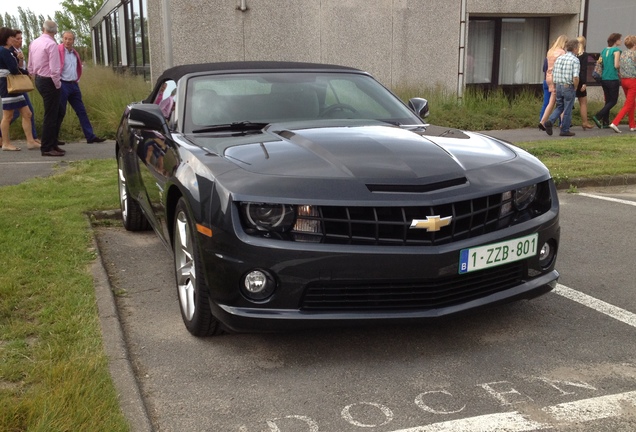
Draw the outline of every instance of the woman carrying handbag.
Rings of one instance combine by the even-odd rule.
[[[18,151],[21,149],[11,144],[9,137],[10,124],[15,109],[19,110],[22,120],[22,125],[27,141],[27,145],[29,149],[40,149],[40,144],[35,141],[32,134],[31,125],[31,118],[32,114],[22,93],[9,93],[7,77],[11,74],[18,75],[21,73],[15,58],[10,50],[14,43],[14,39],[16,35],[16,31],[3,26],[0,30],[0,96],[2,100],[2,119],[0,123],[0,130],[2,133],[2,151]]]

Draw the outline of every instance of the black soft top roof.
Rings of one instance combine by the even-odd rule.
[[[173,67],[164,71],[162,75],[158,78],[157,82],[162,82],[168,80],[172,80],[177,81],[186,74],[211,71],[210,72],[226,71],[230,72],[234,71],[259,70],[313,69],[324,70],[337,70],[360,71],[354,68],[344,66],[327,64],[314,63],[292,62],[266,61],[239,61],[237,62],[225,62],[183,65]]]

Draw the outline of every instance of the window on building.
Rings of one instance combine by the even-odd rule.
[[[466,83],[498,86],[505,85],[518,85],[541,84],[543,80],[542,65],[548,46],[549,22],[547,18],[477,18],[470,20],[469,24],[466,69]]]
[[[119,26],[119,22],[118,11],[114,10],[110,15],[111,44],[112,50],[110,54],[113,66],[119,66],[121,63],[121,52],[120,43]]]
[[[93,40],[96,53],[96,62],[105,65],[109,65],[119,70],[127,70],[136,74],[149,75],[150,67],[147,16],[147,0],[121,0],[110,13],[105,14],[103,18],[93,29]],[[104,28],[104,34],[100,33],[100,28]]]

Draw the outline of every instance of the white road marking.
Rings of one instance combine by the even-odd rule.
[[[543,430],[555,428],[556,424],[540,423],[532,420],[518,411],[491,414],[438,423],[393,431],[394,432],[493,432],[498,431],[517,432]],[[625,411],[630,409],[629,405],[636,408],[636,392],[626,392],[620,394],[610,395],[592,398],[545,407],[541,410],[551,416],[556,422],[570,424],[622,416]]]
[[[445,422],[435,423],[430,425],[398,430],[392,432],[493,432],[497,431],[516,432],[533,431],[552,428],[552,426],[532,421],[524,417],[521,413],[516,411],[512,412],[491,414]]]
[[[501,431],[518,432],[551,429],[554,425],[535,422],[518,411],[491,414],[438,423],[393,431],[394,432],[490,432]],[[584,422],[622,416],[624,407],[629,403],[636,408],[636,392],[628,392],[619,394],[604,396],[550,406],[541,409],[553,417],[555,421],[573,424],[579,422]],[[636,328],[636,314],[630,312],[560,284],[554,289],[555,293],[609,316],[624,323]],[[636,203],[628,202],[632,205],[636,205]]]
[[[636,392],[629,392],[620,394],[598,397],[584,400],[561,404],[554,406],[543,408],[543,411],[549,414],[557,420],[562,422],[583,421],[583,422],[620,416],[623,411],[623,406],[630,404],[636,407]]]
[[[625,200],[609,197],[599,195],[584,193],[578,193],[579,196],[581,196],[593,198],[613,202],[630,205],[632,206],[636,206],[636,202],[632,201]]]
[[[557,285],[553,292],[609,316],[624,323],[636,328],[636,314],[610,304],[603,301],[560,284]]]

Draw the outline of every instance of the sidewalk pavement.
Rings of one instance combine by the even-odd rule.
[[[571,138],[559,136],[560,129],[555,126],[553,135],[549,136],[546,132],[539,130],[538,126],[534,128],[530,128],[506,130],[499,130],[479,131],[482,133],[501,139],[514,143],[542,140],[566,140]],[[602,129],[596,128],[583,130],[580,124],[570,127],[570,131],[576,134],[573,138],[607,137],[616,134],[612,129]],[[636,141],[636,132],[631,132],[629,128],[626,124],[619,125],[622,135],[632,135]]]
[[[28,150],[25,140],[12,140],[12,144],[23,149],[19,151],[0,151],[0,186],[15,185],[34,177],[45,177],[50,175],[57,169],[68,166],[68,162],[91,159],[115,159],[115,140],[108,140],[102,143],[87,144],[85,140],[73,142],[68,142],[60,148],[66,151],[66,155],[62,157],[44,157],[39,150]]]

